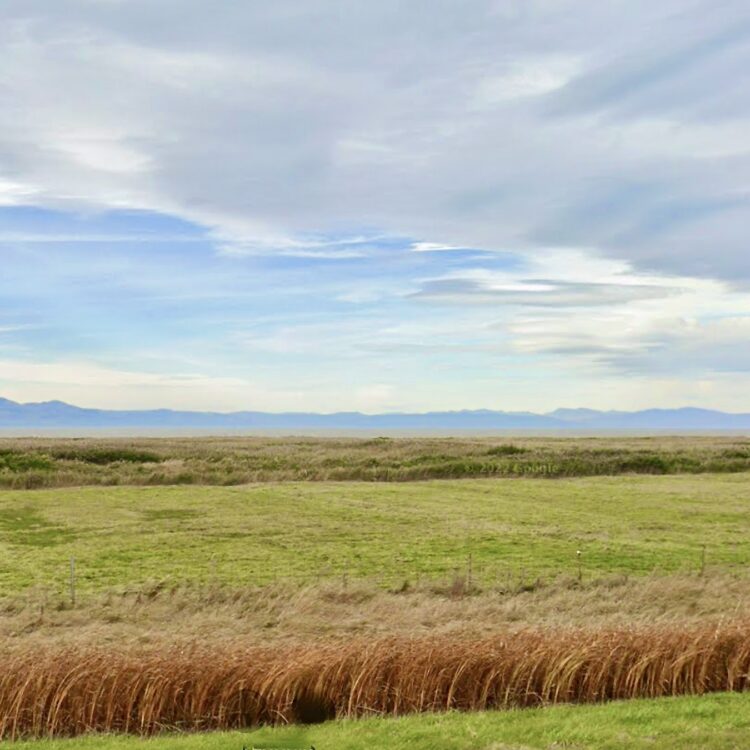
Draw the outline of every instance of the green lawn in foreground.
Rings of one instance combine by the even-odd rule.
[[[240,750],[244,746],[251,748],[308,748],[313,745],[319,750],[472,750],[570,749],[581,750],[744,750],[750,746],[750,694],[716,694],[711,696],[621,702],[592,706],[561,706],[534,710],[416,716],[394,719],[378,719],[333,722],[302,730],[295,728],[267,729],[245,732],[166,736],[145,740],[135,738],[96,736],[67,740],[13,743],[18,750],[202,750]]]
[[[315,581],[318,576],[380,577],[387,586],[420,576],[445,576],[465,566],[471,552],[475,578],[489,582],[523,574],[527,581],[538,575],[577,575],[576,551],[580,549],[583,575],[699,569],[704,544],[709,567],[750,564],[750,474],[685,476],[629,476],[559,480],[464,480],[393,484],[335,483],[293,483],[224,487],[113,487],[0,492],[0,596],[35,585],[62,590],[66,588],[70,557],[75,555],[79,592],[166,579],[177,581],[219,581],[239,585],[268,582],[277,577]]]

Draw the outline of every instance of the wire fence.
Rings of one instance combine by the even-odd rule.
[[[696,549],[691,561],[676,565],[673,558],[654,553],[617,561],[588,557],[585,550],[573,549],[568,560],[554,564],[533,559],[506,561],[479,557],[473,552],[449,556],[434,554],[384,560],[376,567],[345,559],[330,561],[322,565],[298,567],[269,564],[261,560],[248,564],[210,558],[188,573],[179,566],[132,565],[114,576],[112,570],[104,571],[98,566],[88,566],[86,560],[72,555],[66,563],[40,570],[26,583],[16,581],[14,585],[0,585],[0,598],[34,592],[60,598],[75,607],[81,596],[112,592],[124,595],[157,589],[188,587],[219,587],[238,590],[274,586],[301,587],[321,585],[335,585],[344,589],[367,585],[394,591],[425,588],[466,592],[490,589],[507,592],[529,591],[562,580],[572,584],[633,576],[685,574],[703,576],[709,570],[712,555],[705,545]],[[719,558],[712,568],[740,573],[750,571],[749,564],[727,564]]]

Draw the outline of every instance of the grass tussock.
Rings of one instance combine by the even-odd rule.
[[[12,649],[0,654],[0,736],[6,738],[67,736],[96,731],[150,734],[164,730],[234,729],[262,724],[313,723],[331,718],[538,706],[559,703],[589,703],[618,699],[746,690],[750,676],[750,623],[745,621],[717,626],[582,630],[528,630],[481,640],[415,639],[360,640],[341,644],[298,646],[284,649],[248,647],[236,642],[192,642],[139,651],[117,651],[102,648],[70,649]]]
[[[77,439],[0,439],[0,487],[24,489],[86,485],[172,485],[176,484],[235,485],[267,481],[362,481],[383,482],[490,477],[534,477],[549,478],[630,474],[663,474],[750,471],[750,440],[743,437],[553,438],[380,438],[374,439],[245,437],[241,438]]]

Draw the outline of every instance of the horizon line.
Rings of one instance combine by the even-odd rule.
[[[511,410],[485,407],[452,409],[448,408],[419,411],[391,411],[369,412],[354,410],[322,411],[302,411],[298,410],[278,411],[268,411],[256,408],[245,408],[225,411],[221,410],[163,407],[134,407],[128,408],[83,406],[57,399],[21,402],[0,395],[0,402],[10,403],[20,407],[43,406],[57,404],[80,410],[124,413],[129,412],[166,412],[200,414],[232,415],[250,413],[284,416],[298,414],[320,416],[357,415],[369,417],[396,415],[415,416],[439,414],[472,414],[483,413],[515,415],[551,416],[560,412],[577,412],[586,411],[601,414],[633,414],[651,411],[677,412],[692,411],[708,412],[730,416],[750,416],[750,412],[734,412],[702,406],[688,405],[674,407],[654,406],[628,410],[620,409],[600,409],[586,406],[566,407],[557,407],[549,411],[534,411],[527,409]]]

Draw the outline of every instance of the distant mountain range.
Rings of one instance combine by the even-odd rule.
[[[115,429],[278,430],[290,432],[297,430],[403,430],[448,431],[457,430],[482,431],[502,430],[563,431],[657,430],[690,431],[750,430],[750,413],[736,414],[696,408],[654,409],[632,412],[583,409],[561,409],[543,414],[481,410],[410,413],[365,414],[357,412],[343,412],[324,414],[298,412],[276,413],[249,411],[227,413],[178,411],[164,409],[136,411],[105,410],[81,408],[58,401],[23,404],[0,398],[0,429]]]

